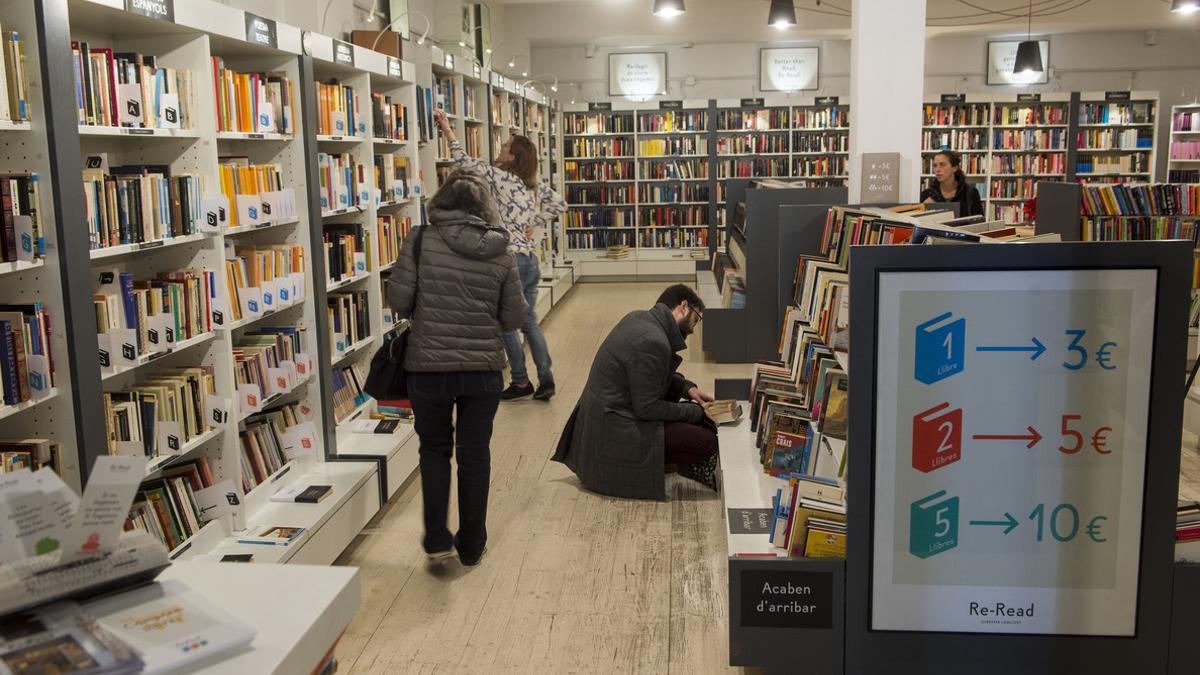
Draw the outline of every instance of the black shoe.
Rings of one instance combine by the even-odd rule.
[[[460,561],[463,566],[472,567],[479,564],[487,550],[486,546],[474,559],[463,557],[460,553],[459,557]]]
[[[512,401],[527,397],[534,394],[534,387],[530,382],[522,386],[512,384],[502,392],[500,397],[502,401]]]
[[[533,396],[534,400],[544,401],[548,401],[555,395],[555,386],[553,381],[547,382],[540,382],[538,387]]]

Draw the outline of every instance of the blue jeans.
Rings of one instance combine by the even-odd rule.
[[[419,455],[425,530],[423,545],[426,552],[447,551],[453,545],[464,558],[473,559],[482,554],[487,539],[486,518],[490,479],[490,441],[503,383],[500,371],[475,371],[438,373],[413,372],[409,374],[408,386],[414,417],[414,427],[420,441]],[[451,476],[450,459],[457,449],[459,526],[457,534],[452,536],[447,526]]]
[[[528,311],[524,325],[520,329],[526,337],[537,370],[539,385],[553,384],[552,362],[546,341],[537,319],[535,306],[538,298],[538,285],[541,273],[538,259],[535,255],[515,254],[517,267],[525,298],[528,305]],[[530,382],[526,364],[525,353],[517,332],[513,331],[502,335],[511,373],[511,385],[524,386]]]

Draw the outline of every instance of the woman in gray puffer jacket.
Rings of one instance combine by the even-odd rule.
[[[490,477],[490,439],[503,385],[502,373],[506,360],[501,334],[521,326],[527,311],[514,258],[507,250],[509,235],[502,225],[486,181],[476,175],[461,170],[450,175],[428,205],[428,226],[413,229],[403,245],[398,266],[387,282],[388,301],[397,317],[412,319],[404,367],[410,372],[408,386],[419,442],[425,529],[423,547],[432,560],[441,560],[457,550],[461,563],[475,566],[483,555],[487,538],[485,525]],[[457,438],[459,529],[453,537],[447,526],[451,460]]]

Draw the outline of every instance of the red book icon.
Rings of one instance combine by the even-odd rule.
[[[962,408],[950,409],[950,403],[943,403],[913,417],[912,467],[922,472],[928,473],[959,460],[961,456],[962,440]]]

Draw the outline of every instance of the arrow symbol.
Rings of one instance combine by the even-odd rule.
[[[1034,427],[1028,426],[1027,428],[1028,434],[1018,435],[987,435],[979,434],[973,435],[973,439],[978,440],[1025,440],[1029,441],[1026,447],[1031,450],[1043,437],[1038,433]]]
[[[1028,346],[977,346],[975,351],[982,352],[1032,352],[1030,359],[1031,361],[1036,360],[1047,350],[1041,341],[1034,337],[1031,338],[1032,344]]]
[[[1004,526],[1003,534],[1008,534],[1018,526],[1018,522],[1009,512],[1004,513],[1005,520],[992,521],[976,520],[969,521],[969,525],[986,526]]]

